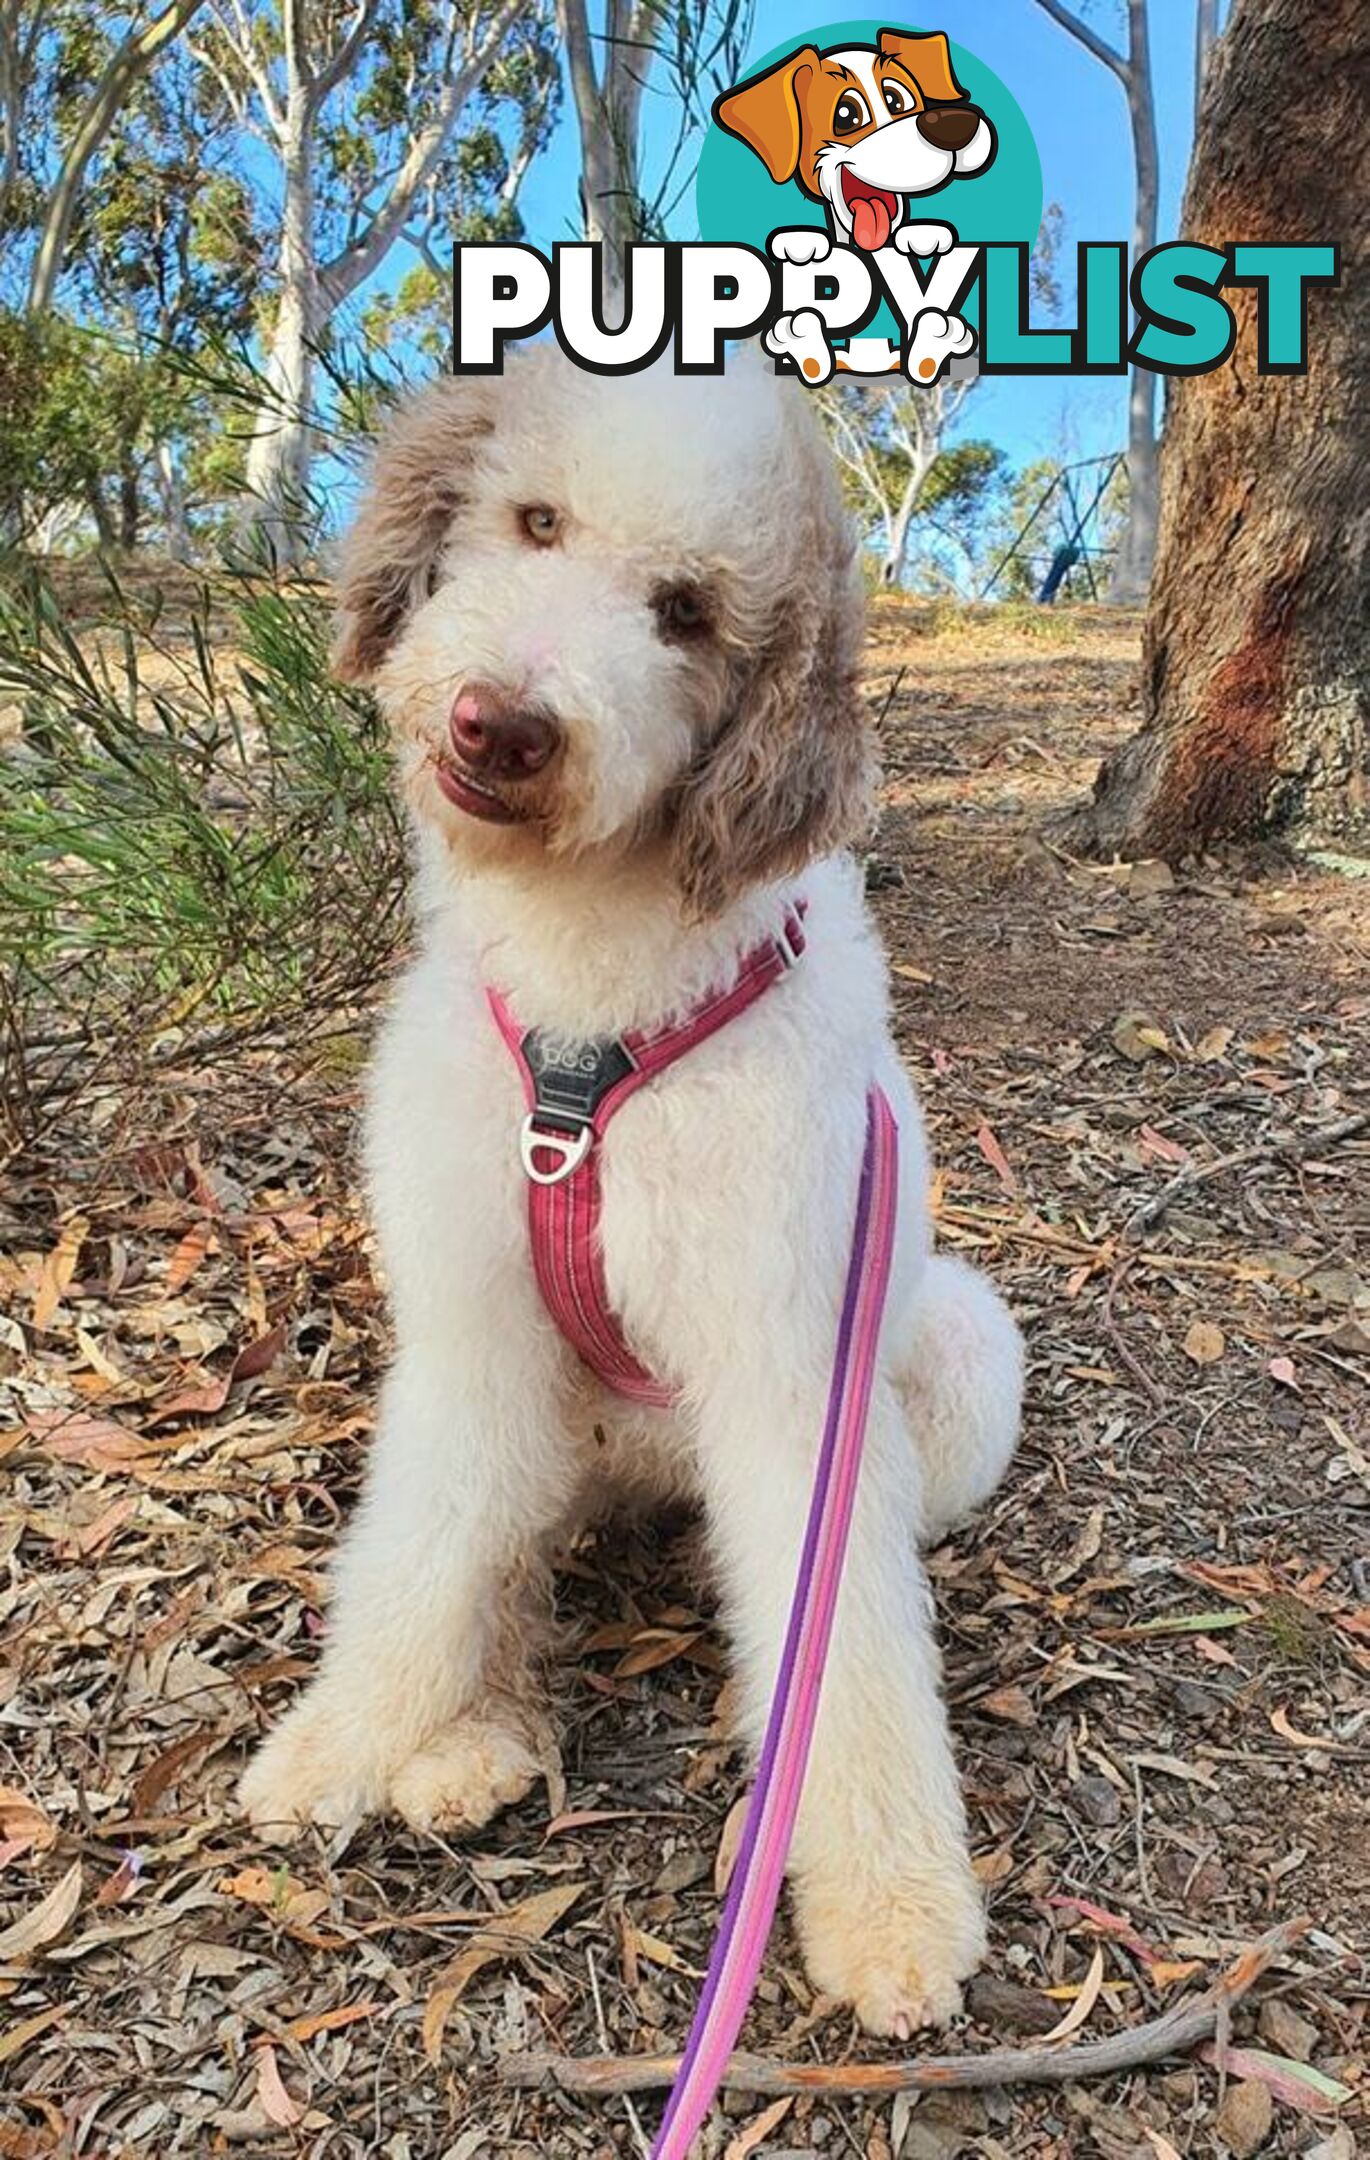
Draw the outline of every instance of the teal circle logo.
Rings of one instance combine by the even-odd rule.
[[[956,89],[987,119],[996,137],[993,155],[978,171],[952,171],[939,185],[907,193],[905,204],[908,221],[951,225],[960,241],[977,246],[1001,241],[1034,244],[1040,227],[1043,197],[1040,159],[1027,120],[1004,82],[974,53],[950,39],[947,43]],[[797,177],[772,178],[772,170],[790,163],[787,155],[772,156],[767,141],[743,140],[713,118],[704,138],[695,182],[699,236],[708,243],[744,243],[764,252],[771,233],[805,227],[829,230],[836,214],[801,188]],[[893,26],[881,17],[820,24],[758,56],[736,88],[754,84],[803,48],[814,48],[825,60],[850,49],[889,47],[936,35]],[[774,126],[794,128],[790,150],[798,153],[808,123],[795,102],[791,121],[777,86]],[[853,77],[854,107],[836,118],[870,123],[858,77]],[[932,82],[923,92],[928,106],[951,98],[952,90]],[[898,335],[893,318],[884,306],[872,329]],[[886,96],[892,112],[900,94],[897,88]],[[841,82],[825,85],[830,103]],[[833,238],[850,246],[850,237],[838,229]],[[718,101],[726,106],[736,90]],[[974,320],[974,301],[965,312]]]

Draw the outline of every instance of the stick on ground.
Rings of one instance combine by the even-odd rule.
[[[729,2063],[723,2087],[762,2097],[809,2093],[875,2095],[921,2089],[962,2089],[1063,2082],[1106,2075],[1182,2055],[1220,2031],[1234,2006],[1273,1962],[1287,1952],[1313,1924],[1303,1916],[1281,1924],[1244,1950],[1204,1993],[1143,2024],[1088,2042],[1067,2046],[1023,2046],[970,2055],[914,2058],[884,2063],[777,2063],[749,2053],[735,2053]],[[569,2057],[539,2052],[510,2056],[501,2067],[503,2082],[523,2090],[554,2089],[581,2096],[606,2097],[668,2088],[674,2080],[681,2057]]]

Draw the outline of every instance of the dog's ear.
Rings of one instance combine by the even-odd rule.
[[[365,684],[372,680],[412,609],[426,597],[453,519],[461,508],[476,448],[492,429],[501,378],[446,378],[434,382],[402,405],[379,439],[361,506],[339,549],[336,572],[338,610],[332,658],[334,672],[344,681]]]
[[[880,54],[899,60],[911,75],[928,103],[943,103],[964,99],[967,94],[957,81],[953,71],[948,38],[944,33],[914,34],[885,29],[879,32],[877,43]]]
[[[774,182],[785,183],[795,175],[801,154],[802,130],[800,95],[812,73],[818,69],[820,57],[816,49],[807,45],[759,76],[720,97],[713,106],[716,123],[739,138],[761,158]]]
[[[869,814],[873,773],[870,737],[857,684],[864,612],[853,543],[831,473],[822,473],[804,507],[803,560],[785,564],[785,584],[765,610],[761,643],[736,666],[724,719],[686,773],[671,804],[670,828],[675,874],[688,913],[697,919],[716,914],[751,886],[790,874],[855,838]]]

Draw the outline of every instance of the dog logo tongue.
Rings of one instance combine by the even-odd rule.
[[[852,203],[853,237],[858,247],[867,252],[877,251],[885,246],[891,229],[891,215],[884,196],[860,196]]]

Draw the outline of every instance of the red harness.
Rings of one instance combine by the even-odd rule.
[[[491,1012],[520,1071],[528,1110],[520,1132],[520,1157],[529,1182],[529,1228],[534,1269],[542,1297],[558,1328],[579,1356],[613,1392],[641,1403],[664,1408],[674,1402],[674,1389],[655,1378],[628,1347],[607,1296],[600,1231],[601,1191],[597,1153],[609,1121],[629,1095],[750,1006],[793,968],[804,949],[803,902],[788,912],[782,934],[765,940],[746,954],[731,985],[708,996],[679,1023],[625,1033],[624,1037],[578,1042],[519,1026],[499,992],[486,989]]]

